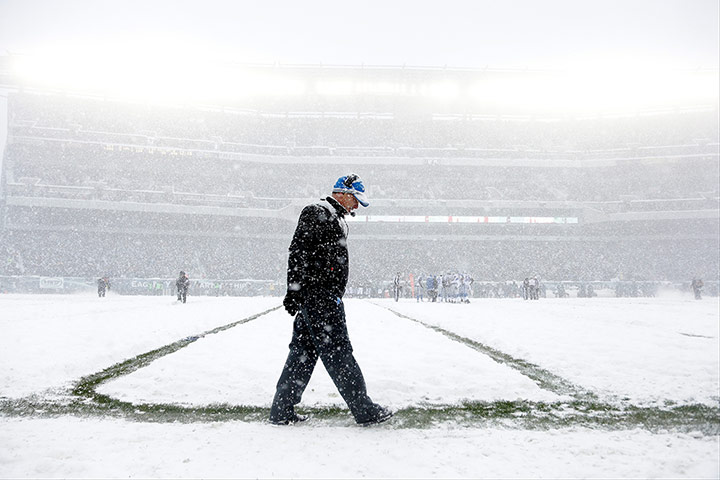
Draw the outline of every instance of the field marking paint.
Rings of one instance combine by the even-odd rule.
[[[379,307],[384,308],[399,317],[414,322],[439,333],[453,340],[469,347],[489,357],[496,362],[514,369],[524,376],[530,379],[543,389],[561,395],[569,395],[579,400],[597,400],[597,395],[553,373],[527,361],[515,357],[489,346],[442,328],[405,315],[396,311],[389,307],[372,303]]]

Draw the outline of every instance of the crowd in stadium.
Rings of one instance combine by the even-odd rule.
[[[716,245],[702,240],[627,240],[619,242],[562,241],[550,242],[530,242],[506,240],[489,241],[462,245],[448,241],[433,242],[431,249],[426,241],[366,241],[353,243],[352,282],[380,282],[393,270],[423,272],[441,271],[449,265],[471,274],[473,278],[496,281],[524,278],[530,271],[544,279],[576,281],[606,281],[615,278],[630,280],[661,280],[676,281],[695,276],[711,279],[716,277],[719,268]],[[67,232],[15,232],[3,233],[0,275],[23,275],[93,277],[100,275],[131,278],[151,278],[172,276],[181,267],[195,278],[224,279],[255,278],[283,282],[285,277],[287,246],[289,240],[252,239]]]
[[[600,211],[689,210],[718,209],[717,112],[681,113],[630,118],[545,121],[538,120],[397,118],[270,115],[123,104],[99,100],[22,93],[9,96],[10,130],[3,164],[6,195],[164,204],[244,207],[277,210],[287,206],[290,199],[316,199],[329,193],[330,180],[353,169],[364,177],[371,199],[386,201],[362,214],[392,214],[394,199],[413,199],[415,207],[402,206],[407,215],[426,215],[447,200],[475,200],[485,214],[493,214],[482,201],[499,200],[530,202],[584,202]],[[173,277],[181,267],[195,278],[258,278],[284,282],[286,248],[291,232],[279,232],[273,239],[249,240],[263,224],[236,236],[243,223],[220,215],[142,213],[142,220],[125,211],[20,207],[7,205],[5,217],[14,230],[2,232],[0,275],[26,275],[145,278]],[[668,230],[656,222],[635,222],[640,230],[609,224],[604,236],[619,238],[591,241],[570,238],[584,228],[557,233],[570,239],[541,242],[501,236],[534,234],[513,226],[494,240],[465,243],[432,238],[437,229],[406,229],[418,237],[412,240],[393,241],[394,226],[375,226],[366,230],[381,237],[354,244],[351,282],[381,283],[394,270],[425,272],[450,269],[470,272],[474,278],[495,282],[524,278],[530,272],[549,280],[598,281],[622,277],[633,280],[682,280],[696,275],[715,279],[718,270],[716,245],[699,238],[672,238],[683,226]],[[459,165],[440,161],[467,157],[509,159],[508,164]],[[388,157],[381,162],[352,164],[359,154]],[[587,164],[583,161],[636,157],[636,161]],[[543,160],[579,162],[563,168],[548,167]],[[320,167],[308,156],[338,155]],[[717,225],[697,225],[699,236],[716,231]],[[262,159],[227,154],[223,152],[263,153]],[[547,216],[569,215],[566,211],[547,209]],[[426,161],[403,163],[410,157],[426,157]],[[115,233],[96,233],[111,225]]]
[[[376,116],[348,113],[344,115],[316,113],[290,116],[289,112],[266,114],[262,112],[236,112],[139,105],[86,98],[23,94],[12,98],[11,126],[17,126],[15,134],[36,134],[42,136],[74,135],[78,138],[116,142],[121,139],[112,134],[126,134],[124,138],[145,145],[205,148],[219,147],[223,143],[290,148],[301,147],[379,147],[378,155],[403,154],[403,148],[468,148],[495,149],[494,156],[501,155],[502,151],[540,153],[547,151],[586,152],[596,150],[669,145],[689,145],[718,143],[717,112],[675,113],[645,117],[576,119],[569,118],[558,121],[519,121],[497,118],[479,120],[455,119],[443,120],[400,118],[380,118]],[[318,149],[312,154],[323,154],[323,149]],[[449,149],[446,155],[458,155]],[[96,135],[88,132],[98,132],[108,136]]]
[[[321,173],[334,167],[319,169],[312,162],[293,164],[291,169],[273,162],[257,163],[232,157],[223,158],[221,152],[256,150],[272,157],[332,154],[342,158],[334,168],[360,168],[373,198],[610,202],[653,199],[699,199],[691,204],[662,205],[658,208],[701,209],[703,197],[716,204],[720,189],[712,174],[717,171],[717,112],[682,113],[626,118],[546,121],[408,119],[351,117],[290,117],[129,104],[89,98],[21,93],[10,96],[10,140],[5,161],[13,165],[10,194],[50,197],[206,205],[228,204],[234,207],[282,208],[290,198],[316,198],[323,194]],[[533,167],[532,159],[571,160],[649,156],[658,159],[684,154],[682,162],[633,162],[627,165],[562,168]],[[514,166],[438,166],[432,160],[449,157],[506,158],[521,163]],[[386,164],[352,165],[353,154],[388,156]],[[409,156],[428,156],[426,163],[399,167],[397,160]],[[656,209],[651,203],[633,205],[634,209]],[[284,181],[268,181],[282,175]],[[171,152],[158,147],[172,147]]]
[[[326,169],[313,168],[309,165],[293,165],[291,171],[286,167],[233,160],[162,155],[146,151],[114,151],[95,145],[73,145],[60,143],[38,144],[16,143],[8,146],[6,161],[13,165],[14,183],[10,194],[136,201],[155,203],[216,202],[231,201],[234,206],[263,206],[280,208],[284,202],[268,203],[267,199],[313,198],[325,193],[320,187]],[[545,168],[525,166],[411,166],[400,168],[394,165],[344,166],[340,163],[327,169],[361,169],[368,182],[369,193],[376,199],[465,199],[490,200],[613,202],[631,196],[637,199],[687,199],[718,198],[720,188],[711,175],[718,167],[712,159],[690,158],[680,162],[658,164],[654,163],[571,169]],[[267,181],[281,171],[284,181]],[[72,187],[67,189],[49,188],[49,186]]]

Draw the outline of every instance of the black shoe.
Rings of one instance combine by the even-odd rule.
[[[291,417],[286,419],[270,419],[270,423],[274,425],[291,425],[297,423],[306,421],[309,417],[306,415],[301,415],[294,413]]]
[[[382,423],[386,421],[391,418],[395,414],[390,409],[383,407],[379,407],[378,411],[377,416],[370,420],[363,422],[357,422],[362,426],[368,426]]]

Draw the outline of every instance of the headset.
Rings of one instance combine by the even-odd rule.
[[[353,183],[355,183],[359,178],[358,174],[351,173],[349,174],[348,174],[344,182],[343,183],[345,187],[350,188],[348,189],[353,188]]]
[[[343,184],[346,188],[351,189],[353,188],[353,183],[355,183],[359,178],[358,174],[351,173],[347,175],[347,176],[343,183]],[[357,214],[353,211],[349,213],[353,218]]]

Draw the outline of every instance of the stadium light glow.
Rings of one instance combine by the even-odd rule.
[[[469,88],[468,93],[477,103],[565,114],[619,112],[631,113],[650,108],[665,107],[676,107],[699,104],[718,104],[718,71],[709,72],[625,69],[621,71],[613,70],[583,70],[570,72],[544,73],[534,75],[490,78]]]
[[[357,86],[357,90],[362,93],[368,94],[385,95],[403,95],[407,94],[407,85],[399,82],[379,81],[372,82],[362,82]]]
[[[179,59],[171,57],[158,58],[147,55],[128,55],[108,57],[65,56],[38,56],[16,57],[14,64],[14,74],[34,85],[51,88],[99,93],[125,99],[171,102],[184,102],[222,100],[260,95],[284,96],[305,94],[307,86],[302,80],[281,75],[249,73],[233,67],[207,61],[192,61],[186,58]]]
[[[443,81],[441,82],[433,83],[426,85],[421,88],[421,92],[425,95],[432,98],[440,100],[452,100],[457,98],[460,94],[460,87],[456,82],[450,81]]]
[[[364,81],[349,79],[336,79],[332,80],[320,80],[315,83],[315,92],[321,95],[338,96],[347,96],[361,94],[387,96],[404,96],[425,97],[443,100],[449,100],[457,98],[460,94],[460,87],[456,82],[448,81],[416,85],[400,81]]]
[[[365,81],[350,79],[331,79],[329,80],[320,80],[315,83],[315,92],[321,95],[336,96],[347,96],[361,94],[370,95],[394,96],[408,95],[408,87],[405,83],[386,81]]]
[[[326,80],[324,81],[319,81],[315,83],[315,90],[317,94],[322,95],[334,96],[351,95],[354,93],[355,85],[351,80]]]
[[[409,97],[437,102],[470,101],[480,111],[516,113],[595,114],[634,113],[649,109],[718,104],[718,71],[681,71],[656,68],[610,67],[579,68],[573,71],[527,72],[491,72],[475,84],[462,85],[453,79],[417,82],[400,79],[383,80],[339,75],[333,78],[312,79],[301,75],[294,76],[291,70],[254,69],[220,62],[209,57],[134,50],[130,52],[96,52],[74,55],[62,54],[14,57],[14,71],[17,76],[35,86],[85,93],[97,93],[123,99],[165,102],[217,102],[261,96],[300,96],[311,90],[321,96],[369,95]]]
[[[236,72],[232,73],[226,72],[224,87],[219,92],[227,92],[227,96],[234,97],[232,96],[244,97],[257,95],[272,96],[289,96],[306,94],[307,86],[303,81],[290,77],[286,77],[279,74],[275,75],[251,74]]]

